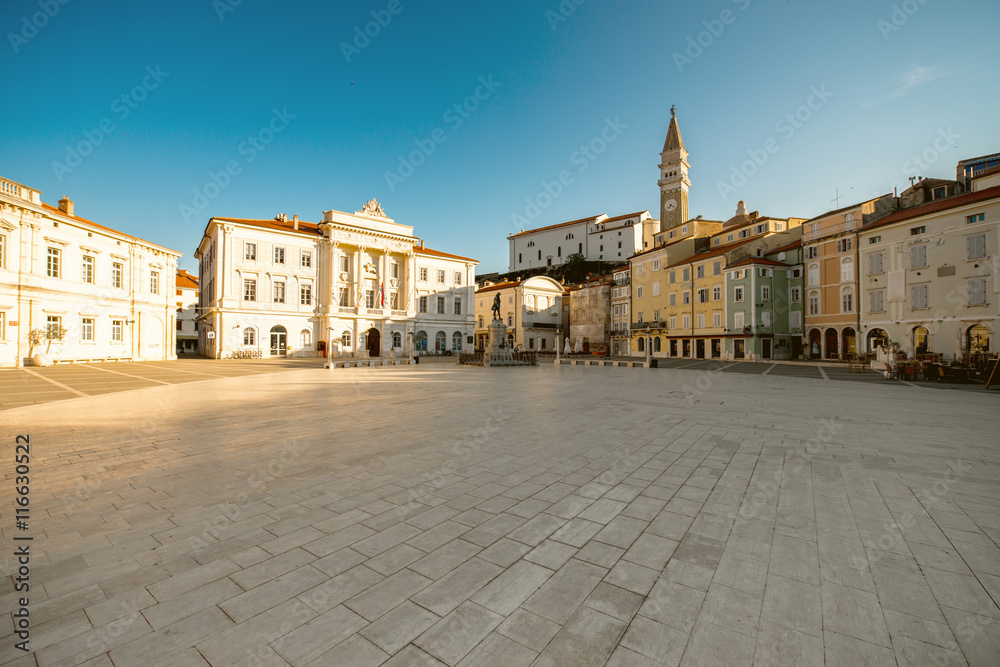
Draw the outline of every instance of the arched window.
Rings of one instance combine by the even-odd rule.
[[[300,333],[300,347],[311,347],[312,343],[312,332],[308,329],[303,329]]]
[[[484,320],[483,316],[479,316],[478,321],[478,327],[480,328],[484,328]]]
[[[853,281],[854,277],[854,263],[853,258],[849,257],[842,260],[841,267],[841,281]]]
[[[661,341],[659,336],[655,336],[653,339],[653,352],[661,352]]]
[[[808,268],[808,286],[819,286],[819,264],[811,264]]]
[[[462,332],[454,332],[452,338],[452,351],[461,351],[463,342],[462,339]]]
[[[436,332],[435,341],[435,351],[444,351],[446,348],[447,339],[446,334],[442,331]]]
[[[969,353],[977,354],[978,353],[988,353],[990,349],[990,330],[984,325],[979,324],[971,327],[967,330],[967,349]]]
[[[645,350],[645,339],[644,337],[640,337],[637,342],[638,348],[636,349],[640,352],[644,352]]]
[[[243,331],[243,345],[248,346],[256,346],[256,330],[252,327],[246,327]]]
[[[352,335],[350,330],[346,330],[342,333],[341,340],[341,344],[346,348],[350,348],[351,346]]]
[[[527,246],[528,247],[534,247],[535,245],[534,241],[530,241]]]
[[[575,236],[571,233],[570,233],[566,235],[566,239],[569,240],[573,239],[574,237]]]
[[[421,350],[427,350],[427,335],[425,331],[421,330],[416,333],[415,338],[415,345],[416,349]]]
[[[929,351],[929,333],[927,329],[921,325],[913,329],[913,341],[915,354],[927,354]]]
[[[854,290],[851,286],[843,288],[841,293],[842,301],[842,313],[854,313]]]

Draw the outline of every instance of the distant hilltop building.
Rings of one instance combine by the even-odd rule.
[[[417,351],[470,351],[474,343],[474,273],[477,260],[427,248],[411,227],[390,220],[376,201],[371,199],[360,212],[324,211],[321,223],[308,222],[282,214],[270,219],[210,218],[195,255],[200,264],[199,347],[203,355],[219,359],[240,351],[254,351],[264,357],[299,356],[387,357],[408,355]]]
[[[604,214],[519,232],[508,237],[509,245],[509,271],[559,266],[566,263],[568,256],[581,253],[587,261],[603,261],[619,263],[652,243],[653,237],[659,230],[659,221],[652,219],[648,210],[613,217]]]

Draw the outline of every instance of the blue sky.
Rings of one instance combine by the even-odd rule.
[[[887,192],[913,175],[953,177],[957,160],[1000,151],[995,109],[1000,101],[999,4],[992,0],[946,3],[934,0],[821,2],[744,0],[679,3],[656,0],[540,0],[497,3],[397,0],[268,3],[261,0],[187,0],[153,3],[111,0],[7,0],[0,9],[0,58],[8,91],[0,110],[0,176],[40,189],[48,204],[69,195],[80,216],[182,251],[181,267],[196,270],[192,254],[210,215],[269,218],[282,212],[316,222],[324,209],[355,211],[374,196],[395,221],[413,226],[430,247],[480,259],[479,272],[507,270],[507,236],[514,231],[594,215],[658,210],[657,164],[674,103],[691,166],[690,215],[726,220],[741,199],[763,215],[810,217],[841,205]],[[545,190],[566,169],[573,181],[552,197]]]

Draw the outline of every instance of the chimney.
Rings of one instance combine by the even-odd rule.
[[[70,200],[64,195],[62,199],[59,200],[58,205],[59,210],[65,213],[70,216],[74,216],[74,203]]]
[[[421,249],[425,249],[425,242],[422,238],[421,241],[420,245]]]
[[[297,214],[293,216],[293,229],[298,230],[298,224],[299,220]]]

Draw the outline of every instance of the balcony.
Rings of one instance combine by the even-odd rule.
[[[557,324],[551,323],[537,322],[539,323],[526,323],[524,328],[533,329],[543,329],[554,330],[559,328]]]
[[[343,306],[337,308],[337,312],[344,314],[349,314],[358,315],[358,308],[354,307],[341,307]]]
[[[627,277],[615,279],[612,283],[612,286],[621,286],[630,284],[630,277],[626,276]]]
[[[407,315],[407,311],[403,310],[391,310],[390,312],[392,317],[406,317]]]
[[[803,225],[802,242],[805,243],[817,241],[826,238],[857,231],[861,226],[857,220],[823,228],[821,228],[815,232],[810,229],[806,229]]]

